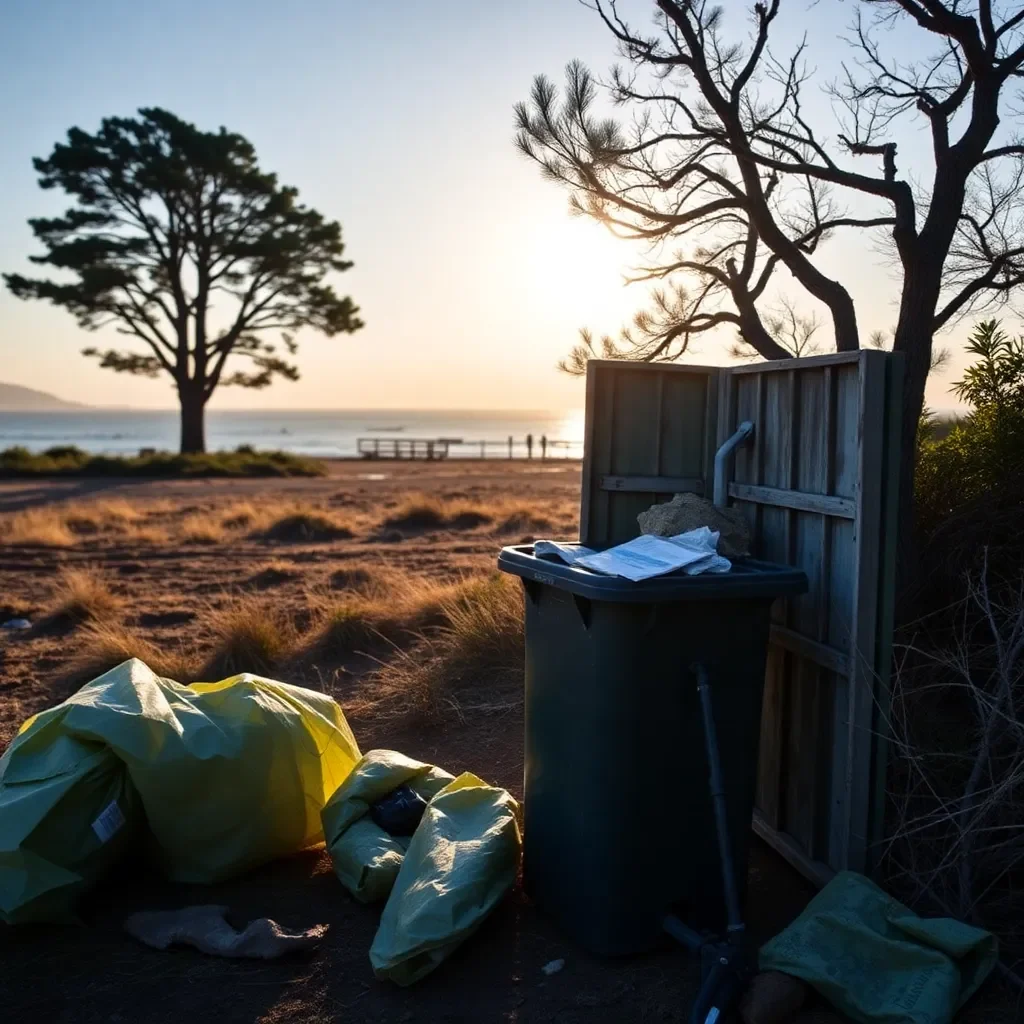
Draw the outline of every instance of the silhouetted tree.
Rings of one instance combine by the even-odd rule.
[[[340,225],[298,202],[296,189],[279,185],[276,176],[260,170],[253,145],[241,136],[224,130],[204,132],[163,109],[140,109],[137,119],[106,118],[95,135],[73,127],[47,158],[33,160],[42,189],[62,188],[76,203],[62,217],[30,219],[32,230],[47,252],[30,260],[74,275],[72,280],[33,279],[5,273],[6,284],[17,297],[47,300],[70,311],[84,329],[95,330],[109,324],[141,344],[142,351],[88,348],[83,351],[114,371],[155,377],[165,371],[173,379],[181,404],[181,452],[201,452],[205,447],[204,409],[217,386],[267,387],[278,377],[298,379],[298,368],[281,355],[266,333],[276,331],[288,356],[297,350],[291,332],[309,326],[330,336],[362,327],[351,298],[339,296],[325,279],[329,272],[347,270]],[[233,368],[244,357],[247,368]]]
[[[893,347],[906,356],[901,503],[905,538],[912,504],[914,441],[932,355],[932,336],[961,316],[1004,303],[1024,277],[1024,140],[998,128],[1008,108],[1010,85],[1024,71],[1024,7],[985,0],[859,0],[848,40],[850,59],[830,84],[832,123],[814,125],[804,92],[811,79],[803,42],[784,55],[769,45],[782,0],[745,4],[751,30],[747,38],[727,38],[726,23],[740,12],[696,0],[653,0],[656,32],[638,32],[619,15],[614,0],[589,2],[616,38],[626,65],[613,68],[605,89],[612,103],[635,111],[629,126],[595,113],[600,86],[581,63],[569,64],[564,96],[543,75],[535,80],[531,100],[516,107],[517,144],[550,178],[571,188],[574,209],[602,221],[619,235],[651,243],[652,260],[639,277],[672,283],[656,293],[654,310],[641,314],[618,354],[653,360],[678,358],[695,335],[726,325],[766,359],[789,356],[766,322],[772,276],[781,269],[827,310],[837,350],[856,350],[863,342],[849,289],[818,265],[821,243],[839,231],[869,233],[887,247],[902,284]],[[930,166],[902,176],[897,163],[897,141],[915,131],[922,122],[931,142]],[[915,47],[890,31],[900,22],[919,30]]]

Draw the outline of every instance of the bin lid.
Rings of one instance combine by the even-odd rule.
[[[502,548],[498,560],[498,568],[502,571],[590,599],[619,602],[654,603],[672,601],[710,600],[756,598],[767,599],[804,593],[809,588],[805,572],[795,568],[750,558],[733,559],[730,572],[692,575],[677,571],[637,582],[621,577],[597,573],[579,566],[572,566],[553,558],[535,556],[532,543]]]

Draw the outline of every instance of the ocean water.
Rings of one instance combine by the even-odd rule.
[[[526,455],[526,435],[533,434],[535,457],[539,452],[541,436],[559,444],[549,445],[548,457],[580,457],[584,430],[582,410],[559,413],[519,411],[378,411],[283,410],[213,411],[207,413],[207,449],[232,449],[245,443],[259,449],[274,449],[322,457],[356,456],[358,438],[397,439],[459,438],[464,443],[451,446],[452,457],[480,457],[480,441],[486,441],[488,458],[507,453],[507,440],[512,436],[515,456]],[[140,410],[78,410],[57,412],[0,412],[0,449],[19,445],[38,452],[57,445],[74,445],[96,454],[134,454],[141,448],[177,450],[179,421],[176,411]]]

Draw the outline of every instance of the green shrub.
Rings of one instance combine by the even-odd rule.
[[[185,455],[166,452],[156,452],[131,456],[90,455],[73,446],[58,446],[36,455],[23,447],[13,447],[0,452],[0,478],[37,476],[130,477],[183,477],[320,476],[326,472],[323,463],[318,460],[283,452],[257,452],[246,445],[236,451]]]
[[[71,459],[80,461],[89,457],[86,452],[74,445],[67,445],[65,446],[56,446],[48,448],[43,454],[52,459]]]
[[[1024,473],[1024,338],[1010,339],[999,327],[998,320],[980,323],[967,344],[967,352],[977,357],[952,390],[974,407],[970,415],[957,421],[944,437],[935,436],[930,418],[923,421],[919,434],[915,487],[919,530],[926,539],[953,517],[989,511],[1008,502],[1016,503],[1020,495]]]

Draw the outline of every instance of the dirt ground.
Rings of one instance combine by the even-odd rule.
[[[77,924],[0,928],[0,1020],[15,1022],[360,1022],[557,1022],[686,1021],[699,975],[694,965],[678,947],[623,961],[598,961],[572,946],[517,888],[479,932],[429,978],[408,991],[374,980],[367,955],[380,910],[359,905],[341,888],[321,847],[212,888],[169,884],[135,864],[90,894]],[[95,524],[56,546],[20,543],[0,545],[0,616],[45,617],[55,582],[66,567],[86,567],[102,574],[121,601],[124,624],[160,647],[201,644],[212,615],[255,592],[302,622],[312,595],[336,590],[347,566],[392,567],[445,578],[492,569],[500,545],[525,539],[524,525],[541,526],[549,536],[575,537],[580,475],[577,463],[337,463],[326,478],[309,480],[13,482],[0,486],[0,518],[38,510],[104,508],[111,518],[125,501],[141,512],[124,529]],[[328,923],[326,941],[313,954],[267,963],[220,960],[186,949],[158,952],[142,947],[121,931],[128,913],[196,903],[227,904],[236,923],[267,915],[292,928]],[[351,718],[361,748],[391,747],[456,772],[467,768],[522,797],[522,708],[513,704],[499,714],[469,715],[427,723]],[[0,634],[0,748],[7,743],[24,717],[60,701],[75,687],[68,677],[79,643],[77,627]],[[236,506],[277,506],[306,503],[346,518],[352,535],[330,541],[281,543],[238,529],[217,543],[173,539],[181,524]],[[812,893],[806,884],[767,848],[755,842],[749,867],[749,925],[758,940],[772,935],[796,915]],[[400,509],[411,493],[495,510],[494,515],[456,518],[455,525],[388,527],[389,510]],[[373,663],[359,659],[340,666],[303,662],[285,681],[326,689],[347,709]],[[548,978],[541,967],[561,957],[565,968]],[[535,509],[530,515],[508,510],[510,500]],[[650,856],[660,856],[653,834]]]

